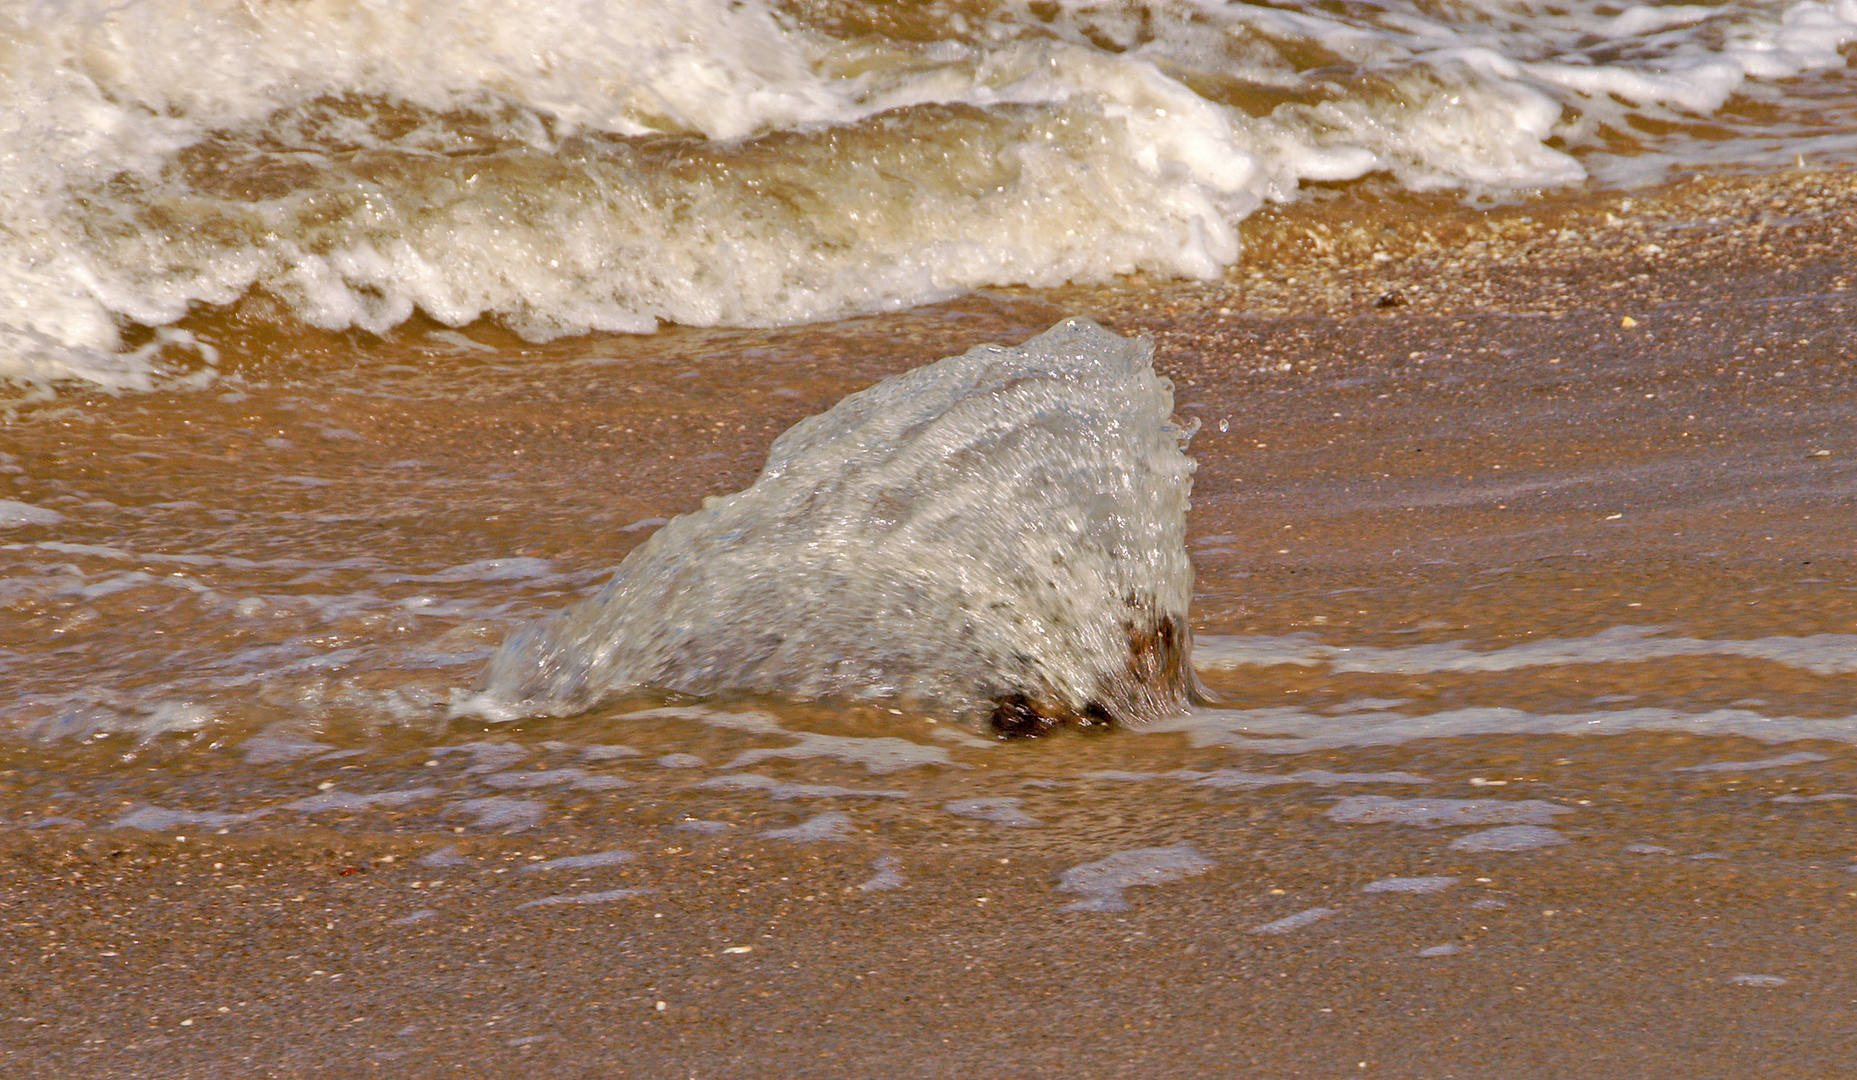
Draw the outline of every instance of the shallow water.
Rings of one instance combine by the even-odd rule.
[[[1077,867],[1046,887],[1077,910],[1113,910],[1230,853],[1232,821],[1269,821],[1281,835],[1362,844],[1362,829],[1439,830],[1435,848],[1464,858],[1636,843],[1684,854],[1750,845],[1821,859],[1823,819],[1857,793],[1848,516],[1823,511],[1849,497],[1846,465],[1748,446],[1609,451],[1615,474],[1594,478],[1586,444],[1614,442],[1616,416],[1569,423],[1564,407],[1485,389],[1515,410],[1457,449],[1436,441],[1428,464],[1407,466],[1395,492],[1358,480],[1384,463],[1375,432],[1410,441],[1408,419],[1389,412],[1337,444],[1319,430],[1360,387],[1337,371],[1285,386],[1281,374],[1235,371],[1221,352],[1160,354],[1188,413],[1210,421],[1192,447],[1200,470],[1186,538],[1195,558],[1196,668],[1219,704],[1117,731],[1001,743],[987,731],[877,703],[798,703],[779,697],[625,697],[577,715],[495,723],[452,713],[508,630],[597,590],[614,564],[670,517],[748,483],[776,431],[884,375],[986,339],[1016,341],[1049,324],[1062,302],[1038,295],[981,297],[905,315],[777,333],[709,331],[526,344],[490,329],[412,328],[385,342],[194,324],[227,344],[216,383],[187,392],[60,398],[19,407],[5,461],[13,500],[48,512],[8,523],[1,659],[9,694],[0,817],[8,830],[123,830],[225,838],[315,828],[421,838],[610,836],[579,892],[538,889],[522,903],[613,903],[650,886],[651,864],[609,854],[640,843],[691,842],[950,844],[979,858],[1003,844]],[[1712,498],[1706,481],[1655,515],[1662,475],[1704,476],[1725,451],[1761,505]],[[1405,388],[1417,413],[1456,391],[1444,364]],[[1729,402],[1691,428],[1748,424],[1751,414]],[[872,890],[909,877],[907,860],[871,869]],[[1320,919],[1303,912],[1259,931],[1289,934]],[[1491,335],[1526,350],[1527,322]],[[1412,868],[1383,852],[1382,876]],[[1682,411],[1682,379],[1662,389]]]
[[[1008,1060],[1025,1075],[1563,1076],[1590,1073],[1596,1046],[1621,1075],[1839,1075],[1849,1054],[1857,784],[1857,305],[1854,280],[1849,2],[1646,7],[1512,4],[862,3],[11,3],[1,0],[0,353],[0,681],[0,1072],[218,1077],[248,1061],[413,1075],[975,1075]],[[510,632],[589,598],[672,518],[751,485],[781,432],[886,378],[985,342],[1017,344],[1073,314],[1152,338],[1196,467],[1185,525],[1197,670],[1212,700],[1150,722],[1015,741],[897,701],[630,692],[583,711],[499,721],[458,710]]]
[[[1701,859],[1812,887],[1848,870],[1857,693],[1857,449],[1846,196],[1829,181],[1797,219],[1747,189],[1477,207],[1592,174],[1622,184],[1680,167],[1847,155],[1844,5],[1590,13],[1391,12],[1330,55],[1277,35],[1283,79],[1242,78],[1195,51],[1227,19],[1297,19],[1269,7],[1174,19],[1136,49],[1074,12],[1052,20],[1005,5],[951,49],[918,26],[861,27],[859,7],[807,9],[828,38],[871,50],[872,78],[746,67],[741,92],[693,94],[681,119],[608,85],[592,96],[447,81],[476,54],[462,29],[457,68],[395,69],[392,44],[308,99],[249,75],[290,71],[287,48],[182,101],[167,67],[98,93],[117,126],[48,111],[41,151],[72,126],[109,136],[95,159],[15,159],[50,171],[10,191],[3,348],[13,374],[0,462],[0,830],[22,844],[267,843],[304,833],[417,851],[415,885],[507,877],[488,905],[537,917],[708,895],[675,892],[679,860],[753,880],[765,850],[848,852],[859,896],[951,889],[1026,864],[1037,904],[1103,919],[1242,873],[1249,930],[1273,942],[1368,920],[1360,893],[1414,894],[1456,918],[1499,907],[1503,864]],[[1146,724],[1018,742],[891,703],[633,694],[572,715],[497,722],[456,712],[509,632],[597,593],[617,565],[671,519],[751,484],[779,433],[884,378],[989,341],[1015,345],[1070,314],[1153,335],[1198,467],[1186,527],[1197,672],[1217,701]],[[1392,113],[1468,86],[1469,109],[1393,148],[1343,137]],[[1818,17],[1775,73],[1710,65],[1782,25]],[[1571,65],[1613,79],[1660,71],[1635,104],[1563,84]],[[447,926],[455,907],[426,893],[368,916]],[[272,13],[285,45],[323,5]],[[1445,22],[1473,51],[1428,53]],[[1675,256],[1721,249],[1731,256],[1698,272]],[[894,309],[779,329],[729,327]],[[1268,147],[1253,114],[1295,130]],[[1005,61],[1058,55],[1041,78]],[[983,5],[927,9],[936,27]],[[1245,216],[1277,196],[1310,204]],[[980,166],[1026,154],[1010,178]]]

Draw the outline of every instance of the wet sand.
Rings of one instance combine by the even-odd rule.
[[[1462,829],[1337,822],[1325,809],[1351,788],[1166,786],[1088,773],[1166,768],[1185,738],[1114,733],[971,751],[966,768],[868,778],[924,799],[828,798],[777,805],[786,825],[854,808],[841,837],[801,842],[767,835],[734,798],[651,782],[563,802],[516,832],[382,807],[318,827],[28,828],[0,831],[0,1067],[10,1076],[964,1076],[973,1074],[1298,1077],[1841,1076],[1857,1046],[1857,799],[1857,759],[1846,741],[1772,743],[1697,735],[1481,736],[1294,754],[1225,750],[1215,764],[1261,772],[1403,770],[1430,782],[1395,795],[1551,802],[1562,844],[1511,852],[1456,848]],[[645,534],[621,530],[747,483],[775,433],[878,377],[985,340],[1018,340],[1073,312],[1153,335],[1195,436],[1195,627],[1203,634],[1318,632],[1329,643],[1520,641],[1647,625],[1698,638],[1851,633],[1857,613],[1857,330],[1848,253],[1857,237],[1857,189],[1839,176],[1797,173],[1473,213],[1353,195],[1252,220],[1252,258],[1222,283],[1127,282],[1109,289],[989,294],[914,313],[783,332],[689,332],[529,346],[482,326],[468,332],[496,354],[407,331],[396,343],[304,337],[293,360],[238,314],[203,317],[235,399],[186,409],[195,433],[177,443],[166,397],[23,405],[14,449],[31,477],[56,467],[122,504],[197,497],[262,476],[311,475],[370,513],[293,536],[227,537],[230,550],[445,549],[448,562],[526,554],[599,569]],[[1237,705],[1334,703],[1374,694],[1435,706],[1499,704],[1550,712],[1603,701],[1756,708],[1807,719],[1849,716],[1856,678],[1742,660],[1695,658],[1472,679],[1259,668],[1213,681]],[[131,803],[231,787],[202,752],[178,765],[143,747],[116,761],[70,750],[8,747],[0,764],[0,818],[18,823],[52,808],[92,823]],[[1118,851],[1185,843],[1212,862],[1202,874],[1126,890],[1126,911],[1064,911],[1061,873]],[[357,351],[405,364],[389,395],[343,395],[333,374]],[[932,810],[965,794],[1009,795],[1042,826],[1016,827]],[[397,493],[402,459],[447,486],[449,513]],[[250,498],[313,509],[326,487],[273,482]],[[26,605],[8,640],[58,633],[58,609]],[[762,768],[780,780],[843,782],[844,774],[801,760]],[[1387,877],[1455,877],[1437,893],[1362,892]],[[620,849],[629,860],[529,873],[526,864]],[[752,348],[759,361],[717,381],[702,374]],[[1320,907],[1334,914],[1272,933],[1255,929]],[[367,760],[384,775],[419,771],[384,750]],[[156,515],[122,544],[160,549]],[[126,445],[150,448],[144,469],[114,469]],[[735,824],[714,835],[679,828],[689,818]],[[521,737],[542,748],[557,729],[535,723]]]

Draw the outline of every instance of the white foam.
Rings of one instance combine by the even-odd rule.
[[[283,734],[261,734],[248,739],[240,747],[246,764],[269,764],[294,761],[307,757],[312,757],[336,748],[332,745]]]
[[[686,817],[670,827],[680,831],[693,832],[706,835],[718,835],[736,826],[724,821],[704,820]]]
[[[943,809],[958,816],[969,817],[1011,827],[1029,827],[1043,825],[1042,821],[1024,812],[1020,807],[1021,799],[1014,797],[979,797],[947,801],[943,805]]]
[[[1674,772],[1705,773],[1720,773],[1753,771],[1819,762],[1829,760],[1826,755],[1808,752],[1800,752],[1761,759],[1741,761],[1725,761],[1678,767]]]
[[[1642,842],[1634,842],[1625,846],[1624,850],[1629,853],[1648,855],[1674,855],[1675,851],[1669,847]]]
[[[1340,913],[1338,909],[1318,906],[1263,924],[1251,928],[1249,932],[1255,934],[1276,935],[1285,934],[1306,927]]]
[[[638,719],[645,720],[670,719],[693,720],[729,730],[758,734],[790,734],[771,713],[755,710],[733,711],[700,706],[675,706],[640,710],[621,714],[620,720]]]
[[[482,741],[475,741],[454,746],[433,747],[429,752],[435,755],[458,753],[467,754],[474,763],[463,771],[467,776],[497,771],[528,758],[532,752],[530,748],[514,743]]]
[[[1122,892],[1127,888],[1165,884],[1206,873],[1214,864],[1189,843],[1165,847],[1152,847],[1117,852],[1102,859],[1078,865],[1064,871],[1059,878],[1058,891],[1081,894],[1084,898],[1060,908],[1066,912],[1106,912],[1128,910],[1129,904]]]
[[[910,792],[899,790],[856,789],[833,785],[808,784],[779,781],[763,775],[750,773],[719,776],[697,783],[695,787],[703,789],[738,791],[755,791],[777,800],[853,797],[899,799],[909,797]]]
[[[1257,773],[1231,769],[1218,769],[1193,777],[1194,770],[1176,770],[1166,775],[1177,778],[1192,778],[1195,786],[1210,787],[1223,790],[1246,790],[1264,787],[1295,783],[1293,778],[1285,775]]]
[[[1772,715],[1738,707],[1693,712],[1663,707],[1547,713],[1497,706],[1481,706],[1424,713],[1380,711],[1316,713],[1294,708],[1230,709],[1196,708],[1181,716],[1165,718],[1147,727],[1148,731],[1185,734],[1194,746],[1231,746],[1254,752],[1294,753],[1362,746],[1391,746],[1420,739],[1449,738],[1498,734],[1603,735],[1650,731],[1672,731],[1703,735],[1737,735],[1772,743],[1805,740],[1857,743],[1857,715],[1831,718]]]
[[[539,801],[500,796],[493,796],[459,801],[452,805],[454,809],[473,816],[476,828],[502,828],[510,832],[520,831],[538,824],[549,810],[548,805]]]
[[[1338,773],[1327,770],[1312,769],[1286,774],[1261,773],[1232,769],[1218,769],[1207,771],[1188,769],[1177,769],[1164,772],[1150,772],[1119,770],[1104,770],[1085,773],[1086,778],[1137,781],[1161,779],[1187,780],[1198,786],[1232,790],[1244,790],[1289,784],[1304,783],[1320,787],[1327,787],[1345,784],[1380,784],[1415,785],[1432,783],[1431,779],[1415,774],[1398,771],[1366,773]]]
[[[365,793],[330,790],[282,804],[279,808],[305,814],[314,814],[338,811],[351,812],[380,807],[396,807],[437,797],[443,790],[435,786],[423,786],[412,788]]]
[[[1201,635],[1195,640],[1195,664],[1207,670],[1279,665],[1318,666],[1339,673],[1418,675],[1442,673],[1498,673],[1537,667],[1644,662],[1682,657],[1721,656],[1762,660],[1822,675],[1857,673],[1857,634],[1825,634],[1737,639],[1704,639],[1664,635],[1654,626],[1617,626],[1583,638],[1546,638],[1490,650],[1478,650],[1460,642],[1394,647],[1328,645],[1303,634],[1277,637]]]
[[[198,811],[145,806],[122,815],[110,823],[111,827],[155,831],[171,831],[182,828],[219,829],[250,822],[262,817],[269,812],[269,807],[241,813],[232,812]]]
[[[57,511],[13,500],[0,499],[0,528],[12,528],[35,525],[41,526],[58,524],[66,520],[65,516]]]
[[[895,856],[883,856],[873,861],[872,867],[876,874],[858,885],[859,890],[865,892],[890,890],[901,887],[906,883],[900,872],[901,860]]]
[[[427,853],[414,860],[418,865],[439,868],[453,866],[473,865],[474,860],[459,853],[456,845],[449,845]]]
[[[568,0],[405,0],[385,5],[316,0],[251,8],[230,0],[49,4],[4,0],[10,48],[0,60],[0,111],[11,118],[0,195],[0,375],[145,388],[216,360],[211,346],[165,326],[195,307],[267,291],[313,325],[386,331],[419,310],[454,326],[490,315],[535,338],[595,329],[647,331],[662,321],[764,325],[903,306],[990,284],[1054,285],[1139,270],[1210,277],[1239,258],[1235,223],[1266,201],[1294,198],[1299,184],[1385,173],[1409,189],[1504,193],[1580,181],[1591,168],[1626,176],[1801,138],[1830,153],[1839,137],[1717,110],[1746,87],[1839,66],[1857,28],[1852,0],[1618,9],[1602,0],[1557,4],[1386,5],[1143,3],[992,4],[982,12],[912,8],[922,40],[863,32],[845,39],[763,0],[622,0],[591,6]],[[483,352],[484,344],[443,329],[423,336],[435,350]],[[137,351],[122,349],[123,321],[169,330]],[[1751,133],[1715,149],[1695,132],[1709,119]],[[1643,156],[1607,148],[1629,138]]]
[[[489,772],[478,774],[477,780],[486,786],[502,790],[520,790],[579,783],[589,778],[586,770],[576,767],[568,766],[554,769],[510,772]]]
[[[25,828],[32,829],[63,828],[83,828],[87,824],[83,820],[65,816],[59,815],[38,819],[24,824]]]
[[[513,557],[480,560],[424,574],[415,574],[400,572],[383,572],[372,575],[374,580],[383,584],[480,582],[527,580],[545,584],[563,581],[563,576],[556,573],[551,560],[529,557]]]
[[[533,863],[522,868],[524,872],[536,872],[562,870],[584,870],[618,865],[636,859],[635,853],[622,850],[610,850],[585,855],[565,856]]]
[[[763,831],[760,836],[799,842],[820,842],[849,840],[855,833],[850,817],[847,813],[833,811],[819,814],[792,826]]]
[[[1401,799],[1378,795],[1361,795],[1342,798],[1324,812],[1324,816],[1335,822],[1350,824],[1391,824],[1414,825],[1429,828],[1457,825],[1512,824],[1545,825],[1553,822],[1558,816],[1572,812],[1571,808],[1540,800],[1473,800],[1438,798]]]
[[[1467,834],[1454,839],[1449,846],[1453,850],[1476,852],[1512,852],[1532,850],[1567,843],[1566,838],[1556,830],[1538,825],[1508,825]]]
[[[593,892],[557,895],[529,901],[516,905],[516,910],[547,906],[604,904],[649,894],[656,891],[649,887],[631,887]]]
[[[1420,876],[1416,877],[1393,877],[1378,879],[1362,886],[1361,891],[1368,893],[1399,893],[1432,894],[1444,891],[1457,883],[1459,878],[1450,876]]]
[[[739,768],[778,758],[794,759],[827,758],[861,766],[873,774],[885,774],[909,768],[932,766],[956,767],[947,748],[929,746],[892,736],[839,736],[808,732],[787,732],[796,742],[784,747],[760,748],[744,751],[728,762],[726,767]]]

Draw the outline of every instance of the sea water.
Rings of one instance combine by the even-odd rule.
[[[1852,796],[1819,771],[1853,736],[1851,635],[1822,627],[1674,626],[1623,611],[1606,626],[1566,626],[1514,599],[1500,634],[1435,618],[1456,594],[1380,585],[1402,627],[1364,640],[1307,623],[1257,632],[1194,601],[1255,586],[1230,506],[1190,505],[1184,419],[1145,345],[1072,323],[1039,294],[989,289],[1223,274],[1244,264],[1238,225],[1261,207],[1356,189],[1485,205],[1578,188],[1651,184],[1681,171],[1850,162],[1852,3],[1693,5],[1062,3],[141,3],[0,3],[0,373],[11,379],[0,465],[0,712],[9,829],[251,830],[336,820],[423,834],[546,832],[590,804],[628,806],[653,829],[826,845],[903,815],[955,834],[1084,837],[1056,902],[1104,911],[1209,868],[1218,852],[1182,809],[1212,798],[1300,808],[1330,829],[1534,829],[1470,842],[1543,852],[1593,814],[1531,810],[1502,748],[1521,740],[1611,734],[1669,786],[1743,777],[1802,814]],[[1119,720],[1112,734],[1002,743],[988,720],[1013,699],[1030,715]],[[1200,437],[1198,476],[1240,472],[1228,444]],[[908,866],[886,863],[867,887],[908,887]]]
[[[132,387],[214,363],[213,345],[165,328],[199,306],[244,303],[255,317],[383,333],[419,313],[455,327],[486,316],[534,341],[597,330],[647,331],[661,324],[771,326],[900,308],[990,285],[1099,281],[1135,271],[1210,278],[1242,259],[1234,226],[1262,204],[1300,199],[1311,185],[1368,180],[1490,200],[1587,182],[1642,183],[1691,167],[1849,161],[1852,93],[1842,50],[1857,34],[1852,0],[1776,0],[1710,5],[1476,3],[1258,4],[1184,0],[880,4],[702,0],[584,5],[550,0],[44,3],[6,0],[0,68],[0,375]]]

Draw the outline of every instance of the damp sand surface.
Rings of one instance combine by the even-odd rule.
[[[204,315],[188,328],[220,348],[219,375],[203,390],[20,403],[7,430],[9,523],[4,537],[15,583],[65,573],[70,589],[13,587],[3,630],[16,735],[0,752],[0,1065],[12,1076],[817,1076],[1125,1073],[1148,1076],[1837,1075],[1857,1025],[1857,722],[1852,721],[1857,398],[1849,262],[1857,194],[1841,177],[1801,173],[1474,212],[1354,194],[1246,222],[1253,258],[1221,282],[988,294],[897,315],[779,331],[687,331],[526,344],[491,327],[408,326],[390,338],[282,336],[254,310]],[[875,707],[628,699],[583,716],[499,726],[445,718],[444,705],[512,622],[580,596],[659,520],[749,483],[779,431],[886,375],[986,340],[1020,341],[1073,312],[1154,337],[1181,416],[1195,417],[1194,625],[1218,708],[1151,729],[1003,744]],[[177,576],[235,601],[220,620]]]

